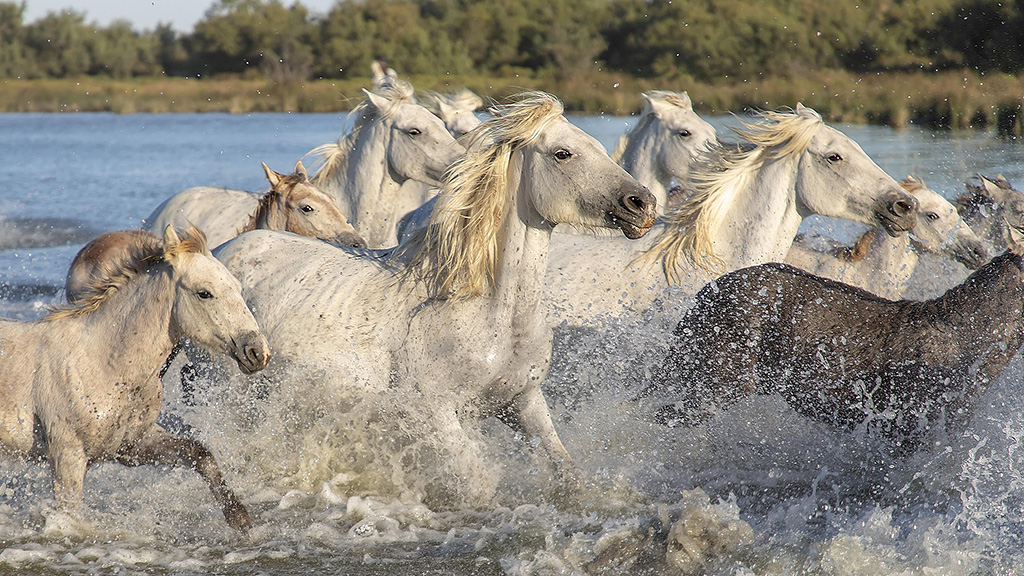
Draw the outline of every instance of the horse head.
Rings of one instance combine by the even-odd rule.
[[[694,112],[690,98],[686,92],[650,91],[642,94],[646,102],[644,113],[650,117],[650,129],[658,135],[656,162],[659,169],[680,183],[685,183],[694,160],[713,143],[717,141],[717,133],[713,126],[701,118]]]
[[[804,147],[799,159],[799,168],[795,187],[798,212],[804,217],[813,214],[842,218],[880,227],[892,236],[911,230],[917,223],[917,200],[879,167],[875,163],[856,142],[838,130],[826,125],[815,111],[798,104],[791,120],[781,119],[783,115],[769,113],[766,117],[780,119],[780,124],[787,122],[794,131],[806,131],[790,140],[795,145]]]
[[[977,269],[988,261],[989,255],[983,242],[958,214],[954,206],[939,194],[927,188],[921,180],[909,176],[900,184],[918,200],[918,222],[912,232],[918,246],[929,252],[947,254],[970,269]]]
[[[422,106],[412,101],[410,86],[408,97],[403,97],[404,93],[395,95],[390,92],[365,91],[368,107],[375,109],[388,133],[387,158],[388,169],[395,181],[400,184],[407,180],[415,180],[440,187],[442,177],[449,166],[465,152],[464,147],[456,141],[440,119]]]
[[[268,228],[287,231],[344,246],[366,247],[366,243],[338,207],[333,198],[312,184],[301,160],[295,164],[294,173],[287,175],[278,173],[262,163],[266,178],[272,187],[266,198],[268,202],[263,213]],[[261,212],[257,211],[256,219]]]
[[[242,296],[240,283],[207,249],[205,235],[198,228],[190,227],[181,236],[169,225],[163,235],[164,249],[163,260],[171,267],[173,292],[172,323],[181,336],[189,338],[212,350],[232,357],[244,373],[249,374],[265,368],[271,356],[268,343]]]

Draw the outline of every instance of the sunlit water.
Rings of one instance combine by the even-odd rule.
[[[667,350],[670,331],[689,299],[682,297],[647,315],[610,322],[602,330],[558,331],[553,369],[545,389],[560,435],[590,480],[574,506],[551,501],[546,472],[530,456],[529,439],[516,438],[498,422],[485,422],[479,433],[482,472],[500,486],[496,501],[470,507],[434,502],[418,485],[362,473],[360,458],[381,458],[384,433],[370,421],[344,420],[313,382],[272,382],[249,388],[206,387],[198,392],[196,406],[185,405],[175,370],[167,377],[164,423],[207,442],[220,461],[230,484],[249,507],[257,525],[248,539],[231,532],[202,481],[186,469],[95,465],[86,477],[85,510],[74,518],[55,512],[47,466],[0,457],[0,573],[147,574],[582,574],[659,573],[766,574],[1024,574],[1024,404],[1019,361],[984,395],[969,429],[958,438],[935,437],[936,444],[904,460],[893,460],[865,434],[837,432],[794,414],[776,397],[753,399],[694,430],[667,429],[651,422],[651,406],[629,401]],[[59,298],[67,265],[81,244],[101,231],[137,227],[161,200],[188,186],[214,184],[254,190],[265,188],[259,162],[286,173],[305,152],[340,135],[345,118],[339,115],[20,115],[0,115],[0,316],[34,319]],[[841,125],[894,178],[914,174],[952,199],[976,172],[1024,184],[1024,147],[981,132],[958,133]],[[624,118],[580,117],[572,119],[610,148],[631,122]],[[966,274],[958,267],[934,266],[943,274],[919,279],[917,294],[938,294]],[[816,219],[804,227],[848,241],[861,227]],[[420,467],[413,440],[394,461],[377,465]],[[733,118],[715,118],[721,134]]]

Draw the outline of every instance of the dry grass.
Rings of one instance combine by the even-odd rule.
[[[502,101],[509,95],[527,90],[542,90],[558,95],[570,112],[601,113],[623,115],[638,112],[642,104],[639,93],[648,89],[687,90],[700,114],[719,114],[753,108],[770,109],[795,106],[798,101],[814,108],[830,121],[883,124],[897,127],[912,123],[941,128],[982,128],[996,126],[1006,135],[1024,136],[1022,105],[1024,101],[1024,78],[1001,75],[981,75],[973,71],[877,73],[854,74],[827,70],[789,78],[724,79],[713,84],[700,83],[686,77],[670,79],[638,79],[615,73],[599,72],[585,76],[537,74],[527,70],[509,70],[500,78],[476,76],[408,77],[417,88],[446,92],[465,87],[495,101]],[[315,80],[292,86],[271,85],[260,77],[220,77],[208,79],[140,78],[123,81],[87,77],[61,80],[0,80],[0,112],[102,111],[120,113],[220,112],[233,113],[281,111],[308,112],[333,112],[349,110],[362,99],[361,89],[368,85],[368,79]]]

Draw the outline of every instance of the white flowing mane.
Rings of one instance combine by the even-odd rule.
[[[375,94],[387,99],[388,105],[383,109],[376,107],[367,97],[347,115],[355,118],[351,131],[343,135],[336,141],[322,145],[310,151],[307,155],[313,158],[311,169],[313,174],[310,180],[317,187],[323,187],[334,178],[338,170],[344,166],[350,153],[354,148],[362,129],[379,119],[383,120],[392,117],[403,104],[412,103],[414,91],[412,84],[396,79],[374,90]]]
[[[713,252],[712,239],[724,223],[726,215],[740,193],[750,186],[756,174],[767,161],[798,157],[805,152],[817,130],[825,124],[819,117],[791,112],[766,111],[757,114],[765,123],[742,122],[742,127],[733,130],[738,136],[755,146],[748,149],[744,146],[715,144],[709,150],[705,161],[698,164],[691,174],[691,197],[681,206],[665,216],[665,229],[647,252],[635,261],[650,265],[661,260],[663,270],[668,281],[673,284],[680,283],[683,263],[694,264],[711,272],[718,271],[724,264]]]
[[[686,108],[690,106],[688,102],[677,92],[658,90],[653,90],[643,93],[647,97],[637,125],[620,137],[614,149],[610,155],[611,159],[616,163],[620,163],[632,136],[641,134],[654,117],[654,111],[650,100],[660,100],[680,108]]]
[[[86,314],[97,310],[115,292],[125,287],[128,283],[154,266],[178,255],[186,253],[203,253],[208,252],[206,237],[202,230],[190,225],[181,235],[178,244],[166,248],[163,243],[151,237],[142,235],[132,238],[126,257],[122,259],[100,262],[89,283],[82,289],[81,296],[73,303],[56,306],[51,309],[45,320],[54,320]]]
[[[520,95],[518,102],[497,107],[493,111],[493,115],[470,133],[471,142],[467,148],[470,152],[450,168],[427,227],[411,239],[403,249],[416,251],[407,270],[419,270],[426,280],[432,295],[444,298],[481,295],[486,288],[493,286],[499,248],[499,229],[516,191],[508,186],[509,167],[513,155],[518,149],[535,141],[546,127],[561,117],[563,110],[561,102],[552,96],[541,92],[531,92]]]

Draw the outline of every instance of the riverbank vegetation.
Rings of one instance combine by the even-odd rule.
[[[370,62],[381,56],[419,89],[450,90],[466,87],[494,100],[524,89],[542,89],[557,94],[573,112],[633,113],[640,106],[639,91],[651,88],[688,90],[699,112],[709,113],[792,106],[799,100],[837,121],[882,123],[897,126],[915,122],[940,127],[998,127],[1003,134],[1020,135],[1024,89],[1024,3],[987,0],[870,0],[826,4],[812,0],[688,0],[520,0],[386,0],[337,2],[326,14],[313,14],[298,1],[288,5],[278,0],[218,0],[190,33],[179,33],[163,23],[154,30],[135,31],[127,21],[103,27],[87,23],[87,15],[69,9],[26,24],[22,4],[0,0],[0,111],[106,110],[115,112],[254,111],[337,111],[351,108],[368,82]]]

